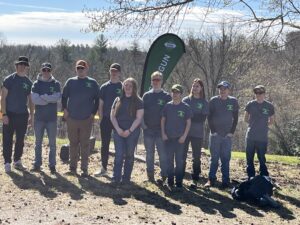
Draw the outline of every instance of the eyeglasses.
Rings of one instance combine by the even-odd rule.
[[[84,67],[76,67],[77,70],[84,70],[86,68]]]
[[[50,72],[52,70],[45,68],[43,70],[42,68],[42,72]]]
[[[255,92],[256,95],[260,95],[265,93],[264,92]]]
[[[160,82],[162,80],[160,79],[152,79],[153,82]]]

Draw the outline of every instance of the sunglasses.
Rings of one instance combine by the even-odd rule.
[[[77,70],[84,70],[86,68],[84,67],[76,67]]]
[[[152,79],[152,81],[157,82],[161,81],[161,79]]]
[[[19,65],[28,66],[28,64],[23,62],[16,64]]]
[[[45,68],[43,70],[42,68],[42,72],[50,72],[52,70]]]

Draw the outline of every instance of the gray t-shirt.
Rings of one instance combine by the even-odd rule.
[[[148,129],[155,131],[159,131],[160,133],[161,125],[160,126],[161,119],[161,113],[165,104],[172,100],[171,96],[165,91],[161,91],[157,93],[153,91],[153,89],[150,90],[143,95],[144,109],[144,121],[147,128]]]
[[[193,113],[193,117],[191,119],[191,127],[188,136],[195,137],[203,138],[204,132],[204,123],[209,112],[208,103],[204,98],[196,98],[188,96],[187,95],[184,99],[183,97],[183,101],[191,107]]]
[[[34,113],[35,120],[48,122],[49,121],[56,121],[57,119],[57,102],[53,103],[49,103],[46,105],[35,105],[35,115]],[[39,79],[34,82],[32,88],[32,92],[41,95],[46,94],[51,95],[55,93],[59,93],[61,92],[60,83],[56,80],[53,78],[50,82],[46,81],[39,80]]]
[[[8,93],[6,99],[6,109],[7,113],[11,112],[13,113],[20,114],[24,114],[28,113],[27,104],[27,98],[30,93],[31,93],[32,81],[26,76],[20,76],[16,74],[18,73],[14,73],[4,78],[3,85],[8,91]]]
[[[113,83],[110,81],[107,82],[101,85],[100,90],[100,98],[103,102],[103,116],[109,118],[111,109],[113,103],[116,98],[117,97],[121,96],[122,90],[122,84],[121,82]]]
[[[180,104],[176,105],[175,105],[172,100],[171,102],[167,103],[163,109],[162,114],[162,116],[166,118],[165,125],[165,131],[168,138],[177,138],[181,137],[184,133],[186,126],[186,121],[192,117],[192,111],[190,107],[185,103],[181,102]]]
[[[129,110],[129,106],[131,102],[132,104],[133,98],[131,97],[123,97],[121,98],[116,98],[114,102],[113,101],[112,109],[115,109],[116,105],[118,101],[121,101],[121,105],[116,115],[116,119],[120,128],[124,130],[128,130],[129,129],[136,118],[136,115],[130,115]],[[143,103],[141,99],[138,99],[136,103],[136,110],[143,109]]]
[[[69,117],[73,119],[80,120],[88,119],[91,115],[96,113],[99,103],[99,86],[96,80],[92,78],[88,77],[82,79],[77,77],[74,77],[67,80],[63,90],[62,98],[67,101],[67,109],[69,113]]]
[[[222,136],[226,136],[228,133],[232,133],[235,128],[235,126],[233,130],[234,116],[234,115],[238,113],[239,107],[237,99],[235,97],[229,96],[226,100],[222,100],[220,96],[213,96],[209,102],[209,119],[210,127],[212,132],[215,132]]]
[[[268,140],[268,125],[269,117],[273,116],[275,112],[274,107],[270,102],[266,101],[259,103],[255,100],[248,102],[245,108],[245,111],[249,113],[249,115],[250,115],[248,128],[246,133],[246,137],[249,139],[257,141],[267,142]]]

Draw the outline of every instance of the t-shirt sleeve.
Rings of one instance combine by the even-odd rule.
[[[55,87],[55,92],[56,92],[60,93],[61,91],[61,86],[59,82],[56,82]]]
[[[239,107],[238,100],[236,99],[234,99],[234,107],[235,105],[234,111],[237,112],[239,111]]]
[[[249,113],[250,113],[250,102],[248,102],[245,107],[245,111]]]
[[[111,107],[112,110],[115,109],[116,105],[119,100],[119,97],[117,97],[114,101],[112,105],[112,109]]]
[[[144,109],[144,105],[142,100],[139,100],[137,106],[137,110],[142,109]]]
[[[12,77],[8,77],[4,79],[2,87],[3,86],[4,87],[8,90],[11,88],[11,83],[12,85],[11,78]]]
[[[202,113],[204,115],[208,115],[209,113],[209,108],[208,103],[205,99],[203,106]]]
[[[190,119],[193,115],[193,113],[191,107],[187,105],[186,108],[186,113],[187,111],[186,116],[186,120]]]
[[[168,108],[168,105],[165,105],[163,108],[162,113],[161,111],[161,116],[164,117],[166,117]]]
[[[28,78],[27,83],[29,87],[27,90],[26,94],[29,95],[31,94],[31,90],[33,85],[32,81],[29,79]]]
[[[166,103],[170,102],[172,99],[171,95],[169,94],[167,94],[166,99]]]
[[[105,86],[101,86],[99,90],[99,98],[103,100],[104,100],[104,92]]]

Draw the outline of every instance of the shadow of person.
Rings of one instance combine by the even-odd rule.
[[[175,191],[171,191],[167,188],[162,186],[158,186],[165,194],[167,196],[175,200],[188,205],[192,205],[201,209],[205,213],[214,215],[218,212],[225,218],[234,218],[238,216],[233,212],[235,207],[243,210],[249,214],[255,216],[263,217],[264,216],[254,208],[242,203],[234,201],[230,198],[222,194],[220,194],[211,189],[202,189],[192,190],[183,188],[181,192]]]
[[[115,186],[109,183],[105,183],[91,176],[86,179],[79,178],[79,182],[84,190],[89,191],[98,196],[106,197],[111,198],[116,205],[125,205],[129,203],[125,199],[133,198],[146,204],[152,205],[157,208],[162,209],[170,213],[178,215],[182,214],[181,206],[170,202],[170,201],[156,193],[150,191],[132,182],[128,184]]]
[[[27,189],[35,190],[39,191],[40,194],[45,197],[51,199],[55,199],[53,198],[57,197],[57,193],[52,190],[51,189],[48,185],[46,185],[44,181],[41,177],[37,177],[36,175],[32,174],[27,171],[22,171],[22,175],[19,174],[21,173],[17,173],[13,171],[8,174],[11,178],[14,184],[19,188],[23,190],[29,190]]]
[[[55,189],[57,192],[68,193],[73,200],[79,200],[83,198],[84,191],[67,179],[58,173],[52,176],[50,176],[45,173],[41,173],[41,177],[42,176],[45,183],[48,186]]]

